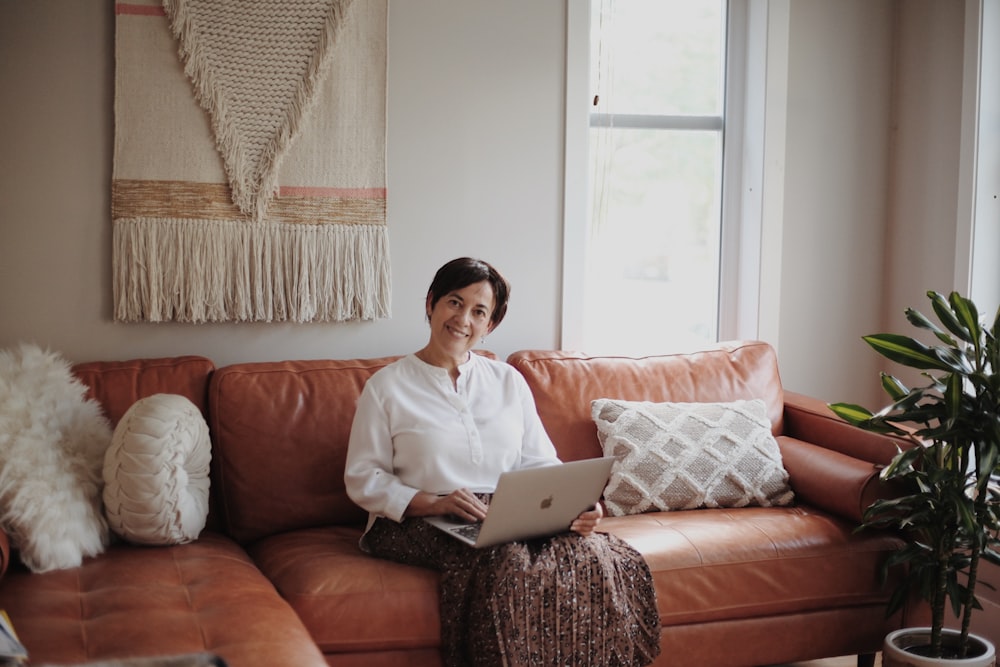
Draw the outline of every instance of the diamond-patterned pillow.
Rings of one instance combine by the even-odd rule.
[[[765,404],[762,400],[744,400],[725,403],[668,403],[634,402],[603,398],[592,401],[592,414],[605,455],[617,458],[603,497],[609,514],[618,516],[645,512],[705,508],[790,505],[794,499],[777,443],[771,432]]]

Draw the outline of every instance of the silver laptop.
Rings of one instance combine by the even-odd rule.
[[[443,516],[424,517],[425,521],[458,539],[478,548],[519,540],[551,535],[566,531],[579,514],[595,505],[599,500],[606,485],[615,459],[611,456],[506,472],[501,475],[483,522],[470,523]]]

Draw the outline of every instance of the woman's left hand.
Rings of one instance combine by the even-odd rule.
[[[594,532],[603,516],[603,509],[599,502],[593,509],[585,511],[578,516],[570,526],[571,530],[585,537],[589,536]]]

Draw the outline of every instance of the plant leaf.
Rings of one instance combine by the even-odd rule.
[[[883,390],[891,397],[893,401],[898,401],[909,393],[909,389],[904,385],[895,377],[883,372],[880,377]]]
[[[930,299],[935,313],[944,326],[953,334],[962,340],[967,342],[971,342],[969,331],[963,327],[953,311],[949,303],[942,294],[933,291],[928,291],[927,295]]]
[[[956,346],[955,340],[920,312],[912,308],[907,308],[905,312],[905,316],[910,323],[919,328],[926,329],[933,332],[938,339],[947,345]]]
[[[924,452],[920,447],[915,447],[898,453],[892,460],[889,465],[884,468],[881,473],[881,478],[885,480],[889,480],[900,474],[906,474],[912,469],[914,462],[922,456]]]
[[[975,305],[970,299],[963,297],[957,292],[952,292],[949,296],[949,302],[953,311],[963,327],[968,333],[969,338],[963,339],[978,345],[980,337],[981,329],[978,311]]]
[[[869,420],[874,416],[871,412],[862,406],[855,404],[840,402],[842,403],[833,403],[828,406],[835,414],[853,425],[857,425]]]
[[[988,444],[982,448],[977,456],[977,485],[981,492],[990,481],[991,475],[995,473],[998,463],[1000,463],[1000,448],[994,444]]]
[[[965,353],[960,348],[942,347],[935,347],[930,348],[938,359],[946,365],[945,369],[965,375],[973,373],[974,369]]]
[[[947,407],[947,413],[952,420],[960,413],[962,407],[963,389],[963,380],[961,376],[957,374],[951,374],[948,379],[946,387],[945,396]]]
[[[920,369],[934,369],[946,371],[951,370],[951,367],[943,363],[931,348],[909,337],[896,334],[875,334],[862,337],[866,342],[880,354],[891,360],[909,367]]]

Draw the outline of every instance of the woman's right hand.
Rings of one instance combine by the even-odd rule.
[[[404,516],[419,516],[452,515],[461,519],[472,522],[480,521],[485,518],[488,506],[467,489],[462,488],[445,495],[441,495],[424,492],[418,492],[411,501]]]

